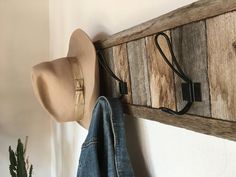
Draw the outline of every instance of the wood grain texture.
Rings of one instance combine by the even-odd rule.
[[[117,88],[116,80],[111,77],[101,66],[100,68],[102,75],[101,80],[102,78],[101,84],[104,84],[102,85],[101,86],[101,91],[103,94],[104,95],[110,97],[115,97],[119,96],[119,88]],[[108,48],[103,51],[103,54],[107,62],[107,63],[112,71],[114,72],[114,63],[113,52],[113,48]]]
[[[236,93],[236,79],[235,75],[236,71],[236,12],[231,12],[236,10],[236,0],[202,0],[185,7],[178,9],[167,14],[147,22],[109,37],[105,41],[96,43],[102,45],[98,48],[106,48],[104,52],[111,68],[115,73],[123,79],[128,81],[130,79],[131,91],[126,99],[127,104],[123,106],[126,113],[134,117],[139,117],[163,123],[214,136],[236,141]],[[202,82],[203,103],[195,103],[188,114],[179,116],[170,115],[161,111],[155,107],[164,106],[174,109],[173,100],[171,86],[171,79],[168,80],[169,73],[166,64],[159,63],[162,59],[158,60],[158,54],[152,42],[154,34],[161,31],[165,31],[171,29],[171,36],[176,56],[184,70],[191,78],[195,82]],[[114,96],[118,94],[117,82],[105,73],[106,78],[102,80],[106,83],[102,88],[106,88],[108,95]],[[178,109],[183,108],[182,96],[180,90],[177,90]],[[176,81],[176,88],[180,89],[180,80],[174,77]],[[130,70],[130,78],[127,74]],[[150,106],[154,108],[147,108]],[[165,48],[164,44],[161,45]]]
[[[225,139],[236,141],[236,124],[233,122],[226,121],[208,118],[198,116],[188,115],[177,116],[168,114],[163,112],[158,109],[149,108],[142,106],[137,106],[126,104],[123,106],[126,114],[128,114],[136,118],[143,118],[155,121],[169,125],[170,125],[183,128],[197,132],[222,138],[227,138]]]
[[[211,101],[212,109],[212,116],[215,117],[226,120],[236,121],[236,59],[236,50],[235,46],[236,36],[236,12],[232,12],[234,13],[229,13],[207,20],[207,29],[208,43],[209,63],[208,61],[210,84]]]
[[[161,31],[165,31],[175,27],[179,26],[204,19],[222,14],[231,11],[236,10],[236,0],[201,0],[188,5],[171,12],[151,20],[121,32],[113,35],[102,41],[96,42],[96,46],[100,48],[108,48],[108,47],[120,44],[145,37],[156,33]]]
[[[121,44],[123,45],[114,46],[113,49],[114,67],[114,71],[117,76],[122,80],[126,82],[128,87],[128,94],[123,97],[122,102],[128,103],[132,103],[131,87],[130,76],[129,68],[128,57],[126,44]],[[120,83],[116,82],[117,86],[117,88],[119,88],[119,84]]]
[[[211,116],[210,104],[209,91],[208,74],[207,61],[207,45],[206,36],[205,21],[201,21],[199,22],[193,23],[186,25],[173,29],[171,33],[172,37],[172,42],[175,55],[181,67],[187,76],[192,79],[193,82],[201,82],[202,98],[202,102],[194,102],[189,112],[191,114],[209,117]],[[182,94],[181,83],[185,82],[176,75],[175,74],[176,95],[177,103],[177,107],[180,111],[185,105],[187,101],[183,101]]]
[[[146,105],[150,106],[151,105],[151,101],[149,83],[147,64],[147,57],[146,52],[145,39],[139,39],[141,40],[134,41],[127,43],[128,57],[130,69],[131,82],[132,94],[132,100],[133,104],[140,105]]]
[[[147,55],[148,63],[149,79],[151,99],[151,106],[155,108],[163,107],[167,107],[171,109],[176,109],[175,99],[174,84],[173,72],[172,71],[169,67],[164,61],[160,53],[155,44],[155,36],[148,36],[150,37],[146,37],[146,43]],[[159,43],[167,57],[171,59],[171,58],[168,46],[166,42],[165,42],[164,38],[159,39]],[[165,34],[170,35],[168,30]]]

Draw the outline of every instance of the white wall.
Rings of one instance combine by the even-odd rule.
[[[28,153],[30,162],[34,165],[34,177],[51,177],[51,121],[39,106],[34,97],[32,92],[30,78],[31,66],[42,60],[48,59],[49,55],[49,19],[48,0],[1,0],[0,3],[0,173],[0,177],[10,177],[9,169],[8,146],[11,145],[15,148],[17,143],[17,138],[25,139],[25,136],[29,136]]]
[[[137,177],[220,177],[235,177],[236,171],[236,143],[229,141],[208,136],[146,120],[141,119],[137,120],[127,119],[126,120],[127,127],[128,145],[131,157],[136,173]],[[58,57],[65,56],[67,51],[69,37],[72,31],[78,27],[84,30],[95,40],[103,38],[104,36],[112,34],[158,16],[179,7],[193,2],[193,0],[177,0],[173,1],[157,0],[101,0],[97,1],[91,0],[50,0],[50,52],[53,57]],[[84,139],[86,134],[82,128],[78,128],[78,132],[83,131],[79,135],[78,144],[81,144]],[[76,162],[72,165],[76,166]]]

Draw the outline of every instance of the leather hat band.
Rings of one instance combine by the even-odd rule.
[[[85,103],[84,96],[84,80],[80,65],[77,58],[71,58],[73,57],[69,58],[68,58],[72,68],[73,77],[75,90],[75,112],[76,120],[81,120],[83,118],[84,112],[84,107]]]

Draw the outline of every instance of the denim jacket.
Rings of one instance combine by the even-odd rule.
[[[94,108],[93,113],[92,119],[90,125],[88,134],[85,141],[82,146],[82,149],[80,157],[78,170],[77,177],[134,177],[133,170],[129,160],[128,154],[126,146],[125,133],[123,118],[122,106],[118,98],[113,98],[109,99],[101,95],[98,99]]]

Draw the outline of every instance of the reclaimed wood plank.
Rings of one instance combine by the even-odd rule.
[[[193,82],[201,82],[202,98],[202,102],[194,102],[191,108],[188,113],[203,116],[210,117],[211,115],[210,105],[209,90],[208,76],[207,59],[207,45],[206,36],[205,21],[201,21],[199,22],[193,23],[176,28],[171,31],[172,40],[173,48],[175,55],[181,67],[187,76],[192,79]],[[176,96],[177,102],[177,106],[178,110],[182,109],[186,103],[186,101],[183,101],[182,94],[181,83],[185,82],[175,74]]]
[[[185,7],[178,9],[167,14],[109,37],[103,41],[95,42],[96,46],[100,49],[106,48],[105,53],[107,52],[107,59],[111,58],[110,64],[113,71],[123,77],[127,71],[121,71],[121,65],[123,68],[123,59],[126,58],[123,48],[127,47],[128,55],[128,64],[130,71],[131,93],[133,94],[130,99],[133,105],[127,103],[124,107],[125,112],[133,117],[139,117],[163,123],[214,136],[236,141],[236,113],[235,106],[236,94],[234,94],[236,90],[236,77],[233,76],[236,71],[236,43],[236,16],[234,11],[236,10],[236,0],[202,0]],[[150,56],[155,54],[147,50],[155,50],[149,46],[151,42],[151,36],[158,32],[172,29],[178,27],[179,29],[175,29],[171,32],[176,32],[176,36],[172,37],[175,46],[177,51],[182,51],[177,54],[181,56],[176,58],[181,59],[183,54],[186,59],[183,60],[183,65],[187,66],[189,61],[192,66],[188,72],[195,77],[197,70],[202,70],[204,77],[201,81],[192,78],[194,82],[204,82],[203,91],[206,107],[202,107],[194,103],[193,107],[187,115],[176,116],[161,112],[157,107],[162,103],[159,99],[152,100],[159,94],[154,92],[155,85],[153,80],[158,73],[153,73],[156,67],[158,68],[160,64],[155,63],[155,60],[149,60]],[[113,81],[110,77],[101,81],[105,81],[108,92],[112,95],[117,95],[118,91],[117,82]],[[200,64],[203,57],[197,57],[195,56],[204,56],[206,49],[208,58],[205,63]],[[198,21],[207,19],[205,25]],[[207,34],[207,41],[203,38],[204,34]],[[187,54],[183,53],[183,48],[189,52]],[[116,63],[115,57],[122,59]],[[207,94],[206,83],[209,83]],[[204,76],[208,73],[209,80]],[[199,71],[199,78],[203,74]],[[178,101],[178,109],[181,106]],[[150,109],[146,106],[154,106]],[[208,93],[208,104],[206,100]],[[180,95],[177,95],[178,99],[180,99]],[[194,45],[197,49],[193,49]],[[120,54],[118,50],[122,50]]]
[[[130,78],[129,65],[128,61],[127,46],[126,44],[121,44],[123,45],[114,46],[113,49],[114,67],[114,71],[117,76],[122,80],[126,82],[128,87],[128,94],[123,97],[122,101],[126,103],[132,103],[131,86]],[[119,84],[120,83],[116,82],[117,88],[119,88]]]
[[[179,116],[173,115],[166,113],[163,112],[158,109],[143,107],[145,106],[137,106],[128,104],[124,104],[123,106],[124,108],[124,112],[127,114],[132,115],[128,117],[141,118],[143,118],[174,126],[201,133],[227,139],[229,140],[236,141],[236,123],[227,121],[209,118],[191,115],[183,115]]]
[[[101,89],[102,94],[108,97],[115,97],[119,96],[119,89],[118,89],[116,84],[116,80],[115,80],[101,67],[100,66],[100,70],[102,74],[101,81],[100,80],[101,84]],[[110,48],[104,49],[103,52],[104,57],[107,62],[108,65],[113,72],[114,70],[114,62],[113,53],[113,49],[112,47]]]
[[[146,52],[145,39],[139,39],[141,40],[134,41],[127,43],[128,57],[130,70],[131,82],[132,96],[132,100],[133,104],[140,105],[146,105],[150,106],[151,105],[151,101],[149,83],[147,64],[147,57]]]
[[[113,35],[102,41],[95,42],[98,48],[107,48],[116,45],[135,40],[154,34],[158,32],[165,31],[175,27],[194,22],[219,15],[235,10],[236,10],[236,0],[201,0],[183,7],[151,20],[123,31],[119,33]]]
[[[236,50],[235,46],[236,36],[236,12],[232,12],[213,18],[207,20],[208,51],[209,59],[208,63],[210,84],[211,103],[212,111],[212,116],[215,117],[226,120],[236,121],[236,79],[235,75],[236,71]]]
[[[151,99],[151,106],[155,108],[163,107],[167,107],[171,109],[176,109],[175,99],[174,84],[173,72],[172,71],[169,67],[164,61],[160,53],[155,44],[155,35],[151,36],[145,37],[146,41],[147,55],[148,63],[149,79]],[[171,58],[167,43],[161,38],[160,40],[159,38],[159,43],[167,57]],[[166,31],[165,34],[170,35],[170,31]]]

